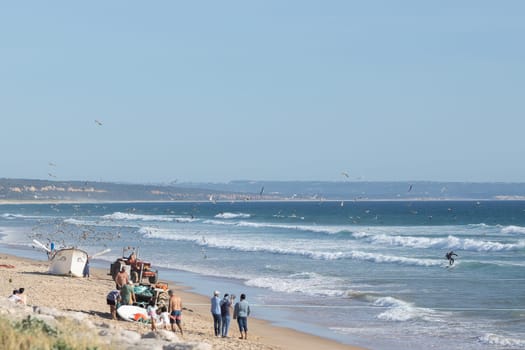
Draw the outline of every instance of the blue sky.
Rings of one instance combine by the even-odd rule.
[[[525,129],[525,1],[502,1],[139,1],[13,1],[0,4],[0,112],[2,123],[0,177],[138,182],[203,181],[222,182],[238,179],[267,180],[345,180],[340,172],[348,172],[349,179],[406,181],[425,180],[450,181],[495,181],[522,182],[525,178],[523,133]]]

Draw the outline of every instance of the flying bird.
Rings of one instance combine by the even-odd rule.
[[[264,191],[264,187],[263,185],[260,191],[260,196],[262,196]]]
[[[98,121],[100,120],[95,120],[95,123],[100,126],[104,125],[101,123],[103,122]]]
[[[52,162],[49,162],[48,165],[51,166],[56,166],[56,164]]]
[[[344,177],[349,178],[349,174],[346,172],[341,172],[341,175],[346,176]]]
[[[409,187],[408,191],[406,192],[410,192],[412,190],[413,186],[412,183]]]

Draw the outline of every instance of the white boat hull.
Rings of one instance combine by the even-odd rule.
[[[88,258],[88,253],[82,250],[74,248],[66,248],[64,249],[57,250],[50,262],[49,273],[57,275],[65,275],[77,277],[82,277],[84,268]]]

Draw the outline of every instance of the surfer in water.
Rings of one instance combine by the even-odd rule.
[[[455,261],[453,257],[454,256],[459,256],[456,254],[452,251],[451,251],[446,254],[446,258],[447,258],[449,262],[449,266],[453,265]]]

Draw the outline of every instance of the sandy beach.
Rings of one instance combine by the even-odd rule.
[[[60,310],[81,312],[87,314],[90,319],[97,322],[104,321],[114,326],[144,334],[150,331],[149,325],[129,322],[112,320],[105,299],[108,292],[114,287],[114,283],[108,275],[106,270],[92,268],[90,279],[51,275],[47,274],[48,262],[22,258],[6,254],[0,254],[0,293],[6,297],[10,295],[13,289],[22,287],[26,289],[27,305],[56,308]],[[198,294],[188,292],[185,286],[177,285],[170,281],[166,281],[171,289],[182,298],[183,305],[186,309],[183,314],[184,341],[200,342],[210,344],[213,349],[306,349],[339,349],[343,350],[362,349],[319,337],[272,325],[268,322],[253,318],[249,318],[249,340],[238,340],[239,333],[235,321],[230,325],[230,338],[216,338],[213,334],[212,318],[209,312],[209,298]]]

